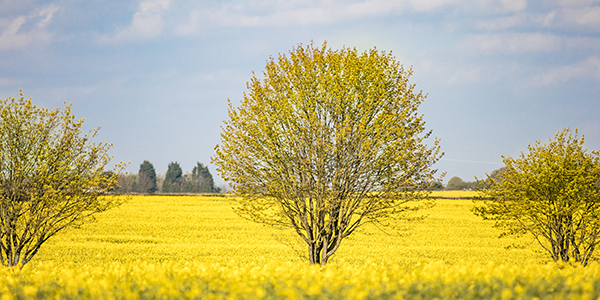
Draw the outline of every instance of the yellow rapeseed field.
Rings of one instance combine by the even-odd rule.
[[[306,248],[288,231],[275,229],[241,219],[231,209],[234,202],[227,197],[176,196],[133,196],[122,206],[99,215],[97,222],[64,232],[49,240],[34,259],[21,271],[0,268],[0,299],[46,298],[51,299],[239,299],[459,299],[597,299],[600,295],[600,267],[596,262],[585,268],[555,265],[530,237],[515,239],[499,238],[491,223],[475,217],[470,211],[472,200],[439,199],[435,207],[427,211],[425,219],[404,224],[409,229],[401,233],[381,230],[370,224],[344,241],[340,249],[325,268],[308,265],[302,256]],[[466,192],[443,192],[434,196],[459,198],[473,196]]]

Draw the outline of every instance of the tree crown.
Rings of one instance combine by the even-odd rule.
[[[108,143],[96,143],[92,141],[98,132],[98,128],[87,134],[82,134],[83,119],[77,119],[71,112],[71,105],[67,105],[62,109],[49,110],[32,104],[31,99],[24,99],[22,92],[20,98],[9,98],[0,102],[0,262],[7,266],[24,265],[36,254],[42,244],[49,238],[66,227],[80,225],[93,219],[93,214],[104,211],[121,203],[121,199],[107,195],[117,186],[117,176],[125,166],[124,162],[117,164],[114,170],[109,172],[105,169],[111,158],[107,152],[113,145]]]
[[[600,152],[587,150],[584,146],[584,136],[578,138],[578,131],[566,128],[559,132],[546,144],[542,144],[539,140],[527,147],[528,152],[517,157],[503,156],[505,167],[495,172],[484,180],[480,180],[483,199],[490,199],[474,209],[475,213],[485,218],[496,220],[496,226],[503,229],[504,234],[518,234],[531,233],[543,248],[547,250],[555,261],[559,260],[566,261],[573,260],[587,264],[596,246],[600,241]]]
[[[407,208],[401,204],[408,200],[425,196],[421,192],[434,186],[439,180],[431,166],[442,156],[436,139],[430,149],[424,142],[432,133],[425,130],[425,122],[416,110],[426,97],[421,91],[415,92],[415,85],[407,82],[413,70],[405,70],[390,54],[374,49],[361,53],[354,49],[330,50],[325,43],[320,47],[299,45],[288,54],[269,59],[261,81],[255,74],[247,85],[248,91],[237,109],[230,103],[229,120],[224,123],[221,144],[216,147],[216,156],[212,159],[222,177],[231,183],[235,193],[241,196],[239,213],[256,221],[293,227],[309,245],[316,246],[310,262],[324,262],[338,248],[340,240],[352,233],[362,222],[377,221],[404,213]]]

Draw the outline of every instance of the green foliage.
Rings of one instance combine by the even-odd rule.
[[[137,190],[141,193],[153,193],[157,191],[157,186],[156,173],[154,167],[151,162],[145,160],[140,166],[138,175],[138,179]]]
[[[119,194],[128,194],[132,193],[137,192],[137,190],[138,174],[135,174],[126,173],[122,174],[119,174],[117,181],[117,187],[114,191],[114,193]]]
[[[213,178],[208,168],[198,161],[191,173],[183,174],[182,169],[178,162],[170,163],[166,178],[160,178],[158,177],[152,164],[148,161],[144,161],[140,166],[140,170],[138,174],[120,174],[118,178],[118,187],[114,192],[118,194],[145,193],[153,193],[158,192],[160,186],[162,186],[161,192],[166,193],[218,193],[222,191],[219,188],[215,187]]]
[[[445,188],[447,190],[464,190],[469,188],[469,184],[466,182],[464,182],[461,178],[454,176],[456,177],[452,177],[448,182]]]
[[[182,169],[177,161],[169,163],[167,172],[165,176],[165,179],[162,186],[162,193],[177,193],[181,192],[185,181],[185,178],[181,175],[183,175]]]
[[[461,178],[455,176],[450,179],[444,189],[447,190],[475,190],[477,187],[477,182],[466,182],[461,179]]]
[[[504,234],[518,234],[531,233],[537,241],[551,256],[554,261],[588,264],[596,247],[600,241],[600,152],[583,149],[584,137],[578,138],[576,129],[574,134],[568,129],[563,129],[547,144],[543,144],[539,141],[528,147],[528,154],[523,153],[517,158],[503,157],[506,168],[494,173],[480,183],[487,188],[481,190],[482,197],[489,199],[483,201],[483,205],[475,208],[474,212],[482,217],[496,221],[496,226],[504,230]]]
[[[225,124],[221,142],[213,159],[222,177],[233,184],[234,192],[240,196],[240,214],[258,222],[291,227],[308,244],[310,262],[324,264],[338,249],[342,241],[364,222],[377,222],[391,224],[419,205],[406,206],[407,202],[424,198],[427,194],[420,192],[434,186],[439,181],[431,167],[442,155],[436,139],[429,149],[423,141],[432,134],[425,131],[425,121],[416,111],[425,98],[422,92],[414,92],[415,86],[407,81],[413,70],[406,70],[389,54],[373,49],[360,54],[356,49],[330,50],[324,42],[322,47],[300,45],[289,53],[289,57],[282,55],[267,62],[263,81],[254,76],[247,85],[249,90],[237,109],[230,105],[229,119]]]
[[[0,262],[6,266],[22,266],[32,259],[43,243],[60,231],[68,227],[79,226],[92,219],[93,215],[120,204],[118,198],[110,197],[106,194],[116,187],[118,173],[124,167],[123,163],[118,164],[113,172],[106,172],[105,168],[111,158],[107,152],[113,145],[106,143],[94,144],[91,139],[97,134],[98,128],[87,134],[82,134],[81,127],[84,121],[72,115],[70,105],[65,105],[64,109],[50,110],[33,105],[30,99],[25,100],[21,92],[21,97],[0,101]]]
[[[185,183],[183,187],[182,192],[193,193],[213,193],[220,191],[214,187],[214,181],[212,176],[209,171],[208,167],[197,161],[197,165],[193,167],[192,173],[185,176]]]

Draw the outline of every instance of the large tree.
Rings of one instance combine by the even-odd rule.
[[[546,145],[538,141],[528,146],[528,153],[523,153],[517,158],[503,157],[505,167],[480,181],[483,202],[474,209],[475,213],[487,219],[496,220],[495,226],[503,230],[503,234],[519,234],[531,233],[541,247],[547,251],[554,261],[575,262],[587,265],[600,241],[600,152],[590,151],[583,147],[584,137],[578,138],[577,130],[564,129],[556,134]]]
[[[392,224],[395,218],[403,217],[408,211],[419,207],[420,202],[407,205],[411,201],[426,198],[426,191],[440,181],[431,167],[441,156],[437,140],[433,140],[429,146],[424,143],[431,134],[417,110],[426,97],[422,92],[415,92],[408,80],[413,70],[405,70],[390,53],[381,52],[375,49],[360,53],[355,49],[330,50],[325,43],[320,47],[299,45],[288,54],[268,61],[263,80],[253,76],[247,86],[249,90],[237,109],[230,104],[229,119],[224,125],[221,142],[213,159],[221,176],[231,183],[240,203],[238,213],[258,222],[292,227],[307,245],[309,262],[324,265],[340,246],[342,240],[354,232],[362,224],[369,222]]]
[[[141,193],[153,193],[157,191],[157,182],[155,169],[152,163],[145,159],[141,165],[138,173],[138,177],[137,188]]]
[[[93,143],[92,139],[98,133],[96,129],[87,134],[82,134],[81,127],[84,119],[77,119],[72,115],[70,105],[52,110],[41,108],[32,104],[31,99],[24,99],[22,92],[19,99],[12,98],[0,101],[0,262],[6,266],[23,266],[33,258],[45,241],[62,230],[70,226],[78,226],[92,219],[94,214],[104,211],[119,204],[120,199],[106,194],[116,187],[117,175],[124,165],[120,163],[113,172],[106,172],[105,168],[111,158],[107,153],[112,145],[105,143]]]

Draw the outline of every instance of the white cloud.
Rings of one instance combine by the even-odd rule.
[[[595,26],[600,25],[600,7],[594,7],[590,9],[583,12],[577,20],[578,23],[584,25],[588,25]]]
[[[548,12],[550,13],[538,15],[533,17],[534,23],[542,26],[543,27],[547,27],[551,26],[554,21],[556,16],[556,12],[554,11]]]
[[[54,14],[60,7],[52,4],[32,13],[28,15],[20,16],[8,22],[8,26],[2,30],[2,34],[0,36],[0,50],[15,49],[23,48],[29,45],[42,42],[48,42],[53,35],[47,31],[47,27],[51,20]],[[28,28],[24,28],[28,23],[32,23],[35,22],[35,26]]]
[[[592,79],[600,81],[600,58],[596,56],[592,56],[584,60],[572,65],[568,65],[550,69],[542,73],[537,74],[532,78],[531,83],[537,86],[550,86],[548,85],[563,83],[573,79]]]
[[[482,30],[491,30],[498,31],[517,28],[563,28],[570,29],[574,26],[600,29],[600,8],[597,0],[580,0],[573,4],[561,3],[557,0],[528,7],[528,0],[357,0],[353,1],[333,0],[322,1],[310,0],[301,1],[257,0],[247,0],[234,3],[221,3],[210,6],[199,6],[184,13],[186,17],[183,22],[178,21],[177,33],[186,35],[196,33],[216,27],[283,27],[320,25],[359,20],[367,18],[400,16],[414,11],[423,12],[455,11],[458,17],[472,15],[461,20],[472,24],[470,20],[475,19],[475,28]]]
[[[204,16],[198,11],[195,10],[190,12],[189,16],[189,20],[185,23],[180,24],[176,30],[177,33],[183,35],[189,35],[195,33],[199,31],[199,24]]]
[[[448,75],[450,75],[447,79],[446,84],[451,85],[470,83],[477,82],[481,81],[482,77],[482,72],[481,68],[477,67],[462,67],[464,68],[457,69],[453,72]]]
[[[588,7],[569,9],[564,9],[562,16],[562,21],[567,25],[576,25],[587,28],[592,28],[600,31],[600,9],[599,5],[594,7]]]
[[[19,14],[25,13],[32,10],[35,6],[37,0],[0,0],[0,15],[11,15],[16,13]]]
[[[440,60],[434,56],[430,56],[424,52],[418,55],[419,57],[414,66],[415,73],[434,81],[441,85],[452,86],[477,83],[479,82],[486,81],[495,80],[496,73],[489,71],[492,67],[483,65],[466,63],[458,63],[455,61]]]
[[[449,5],[454,4],[459,1],[447,0],[409,0],[407,7],[412,8],[418,11],[431,11]]]
[[[551,12],[538,14],[521,12],[507,16],[503,16],[495,18],[489,18],[478,20],[475,23],[477,29],[498,31],[521,27],[539,27],[546,28],[551,26],[555,23],[556,17],[556,11],[549,11]]]
[[[39,27],[46,27],[49,23],[52,18],[54,13],[58,10],[59,6],[51,5],[44,8],[40,11],[38,15],[41,17],[45,17],[37,23],[38,28]]]
[[[0,77],[0,86],[10,86],[23,83],[21,82],[23,81],[18,79],[12,78],[6,78]]]
[[[178,34],[190,34],[198,32],[201,28],[217,26],[238,27],[298,26],[303,26],[327,24],[343,21],[401,13],[406,10],[431,11],[456,2],[457,0],[368,0],[354,2],[337,0],[325,1],[259,1],[255,0],[233,5],[229,4],[224,4],[216,8],[197,9],[189,12],[189,20],[178,27]]]
[[[502,7],[505,12],[515,12],[523,10],[526,8],[526,0],[500,0]]]
[[[558,3],[559,5],[567,7],[578,7],[594,5],[598,4],[600,2],[597,0],[559,0]]]
[[[524,15],[513,15],[511,16],[489,19],[480,20],[476,21],[476,26],[478,29],[489,30],[503,30],[515,27],[523,24],[527,21]]]
[[[557,50],[561,45],[562,41],[560,37],[551,34],[537,33],[510,33],[508,34],[487,34],[475,35],[467,37],[458,47],[460,51],[466,51],[471,53],[482,54],[502,53],[509,54],[532,52],[549,52]]]
[[[489,34],[472,35],[465,38],[457,47],[457,51],[475,54],[482,54],[486,55],[493,54],[511,54],[534,53],[548,53],[560,51],[566,51],[589,50],[600,51],[600,39],[592,37],[563,36],[546,33],[495,33]]]
[[[574,0],[562,1],[550,0],[528,7],[526,1],[516,0],[466,0],[460,4],[466,9],[470,2],[476,9],[471,11],[475,14],[475,25],[477,29],[486,30],[504,30],[509,29],[536,28],[587,31],[596,32],[600,32],[600,1],[596,0],[582,0],[578,1]]]
[[[133,17],[130,25],[123,29],[117,31],[113,36],[106,37],[101,37],[98,41],[105,42],[114,42],[126,40],[132,40],[150,38],[161,34],[164,24],[162,16],[164,12],[168,10],[170,5],[170,0],[146,0],[141,2],[139,7]]]

